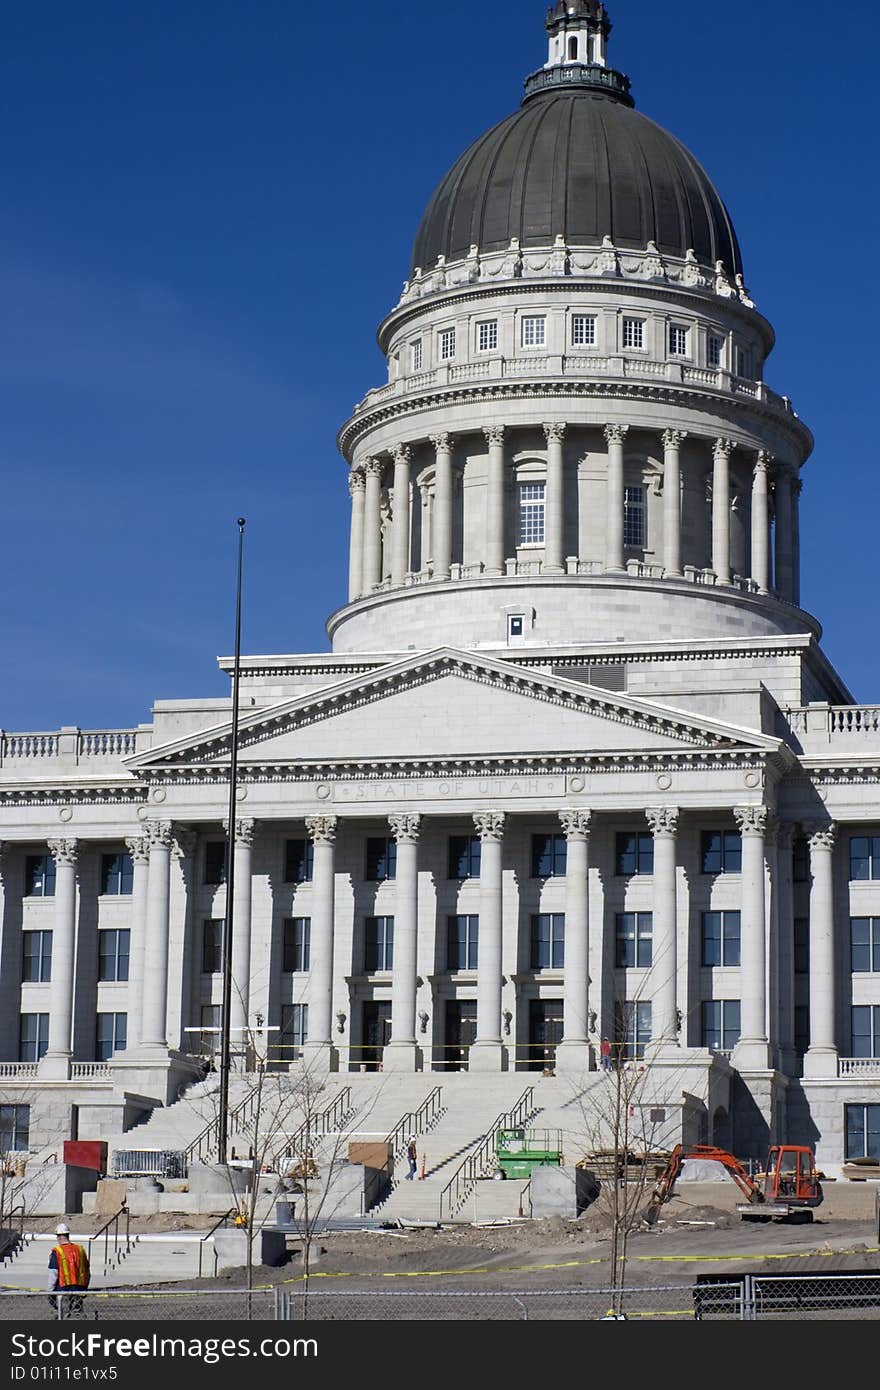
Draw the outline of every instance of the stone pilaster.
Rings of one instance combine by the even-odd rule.
[[[452,465],[452,436],[445,431],[430,437],[435,450],[435,489],[433,555],[433,576],[437,579],[450,579],[452,556],[452,514],[453,492]]]
[[[78,842],[74,839],[48,840],[48,849],[54,858],[56,878],[55,887],[51,974],[49,1036],[47,1052],[40,1063],[39,1074],[42,1079],[64,1079],[68,1078],[72,1051],[72,1036],[76,931],[76,909]]]
[[[667,577],[679,577],[682,573],[681,548],[681,486],[680,453],[681,445],[688,435],[685,431],[670,429],[663,432],[662,439],[664,451],[664,566]]]
[[[559,812],[559,817],[567,841],[565,919],[565,960],[563,1014],[563,1039],[556,1052],[556,1071],[582,1073],[589,1071],[590,1057],[589,1040],[589,916],[588,893],[589,843],[591,811],[578,809]]]
[[[608,449],[606,497],[606,541],[605,570],[612,572],[624,571],[624,445],[629,426],[619,424],[610,424],[605,427],[604,433]]]
[[[476,1039],[471,1048],[469,1064],[471,1070],[496,1071],[502,1069],[503,1053],[501,1030],[502,976],[502,851],[506,815],[498,810],[475,813],[473,820],[481,841],[481,857]]]
[[[418,916],[418,880],[417,855],[421,818],[418,814],[402,813],[389,816],[389,824],[397,845],[395,889],[395,907],[391,1037],[383,1052],[383,1069],[413,1072],[416,1068],[416,1019]]]
[[[366,482],[364,473],[357,469],[352,469],[348,476],[349,489],[352,503],[349,562],[349,600],[352,601],[359,597],[362,591],[364,564],[364,539]]]
[[[810,895],[809,976],[810,1043],[804,1058],[804,1078],[836,1077],[838,1073],[838,1054],[835,1031],[835,1012],[836,1008],[833,875],[833,856],[836,832],[834,823],[806,826],[810,850],[811,889]]]
[[[565,423],[553,423],[543,425],[547,444],[547,470],[545,504],[545,549],[544,572],[564,574],[564,469],[563,446],[566,428]]]
[[[504,441],[505,433],[504,426],[492,426],[483,430],[489,449],[487,488],[485,565],[487,576],[501,576],[504,572],[504,488],[505,482]]]
[[[740,1071],[767,1070],[770,1064],[766,1017],[767,1013],[765,863],[765,835],[769,810],[764,806],[734,808],[734,815],[742,837],[741,966],[741,1036],[733,1055],[734,1064]]]

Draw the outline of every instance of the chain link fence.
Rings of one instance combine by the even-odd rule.
[[[84,1293],[55,1294],[11,1291],[0,1291],[0,1321],[68,1320],[85,1322],[102,1321],[141,1321],[172,1322],[180,1320],[206,1322],[275,1320],[275,1289],[233,1290],[203,1288],[199,1290],[171,1289],[160,1290],[128,1288],[124,1290],[91,1290]]]

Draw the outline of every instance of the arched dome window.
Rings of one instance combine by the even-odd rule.
[[[569,60],[577,60],[579,53],[579,41],[577,36],[571,36],[568,41],[568,56]]]

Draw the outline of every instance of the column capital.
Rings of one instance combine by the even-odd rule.
[[[774,463],[774,455],[765,450],[759,450],[756,455],[754,470],[756,474],[759,472],[768,473]]]
[[[498,446],[503,445],[505,436],[505,425],[494,425],[483,427],[483,432],[487,442],[490,446],[494,445]]]
[[[417,844],[419,839],[421,822],[421,815],[416,813],[400,813],[388,815],[388,820],[392,833],[397,844]]]
[[[667,429],[662,434],[661,439],[665,450],[678,449],[688,436],[688,432],[683,430],[675,429]]]
[[[728,438],[722,437],[714,439],[713,446],[713,453],[716,459],[721,458],[728,459],[733,451],[737,448],[736,442]]]
[[[552,422],[543,424],[545,436],[548,444],[552,442],[562,443],[565,435],[567,426],[565,422]]]
[[[47,841],[47,846],[54,859],[57,866],[75,867],[78,859],[78,841],[74,839],[53,839]]]
[[[604,426],[604,435],[606,442],[609,446],[614,445],[622,445],[624,442],[629,429],[628,425],[612,423]]]
[[[157,849],[170,850],[172,846],[172,837],[173,827],[171,821],[144,821],[144,831],[150,850]]]
[[[816,822],[804,824],[804,831],[808,839],[811,852],[817,850],[832,851],[834,847],[837,827],[833,822],[823,823]]]
[[[352,498],[365,490],[365,477],[364,472],[358,469],[350,469],[348,476],[348,485],[350,494]]]
[[[410,463],[412,458],[412,447],[408,444],[404,443],[396,446],[393,452],[393,457],[396,463]]]
[[[732,812],[742,836],[765,837],[769,813],[767,806],[755,806],[735,807]]]
[[[647,807],[645,813],[651,832],[655,838],[665,837],[674,838],[677,833],[679,814],[679,808],[666,806],[662,807]]]
[[[336,839],[338,820],[337,816],[311,816],[305,818],[305,825],[307,833],[314,844],[334,844]]]
[[[256,821],[251,818],[236,818],[234,828],[234,843],[252,847],[256,830]],[[229,820],[224,818],[223,825],[224,830],[228,836],[229,830]]]
[[[454,439],[454,435],[447,431],[442,431],[429,436],[431,442],[437,452],[446,451],[451,449]]]
[[[562,828],[567,840],[584,839],[589,839],[592,814],[590,809],[578,809],[576,810],[563,810],[559,812],[559,818]]]
[[[149,862],[149,844],[146,835],[139,835],[125,838],[125,845],[132,859],[135,864],[144,864]]]
[[[375,477],[381,482],[384,469],[384,465],[383,461],[377,458],[368,458],[365,463],[364,468],[365,477]]]
[[[499,811],[474,812],[473,821],[481,842],[501,842],[503,838],[506,819],[506,813]]]

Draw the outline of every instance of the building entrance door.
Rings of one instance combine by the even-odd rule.
[[[475,1041],[477,1025],[477,1001],[448,1000],[446,1006],[445,1046],[441,1060],[446,1071],[460,1071],[468,1069],[468,1051],[471,1044]]]
[[[529,1042],[527,1070],[541,1071],[555,1067],[556,1047],[563,1039],[563,1000],[532,999],[529,1004]]]
[[[392,1006],[390,1001],[367,1001],[363,1003],[362,1024],[362,1046],[359,1059],[361,1066],[366,1070],[380,1070],[384,1047],[391,1039],[391,1012]]]

